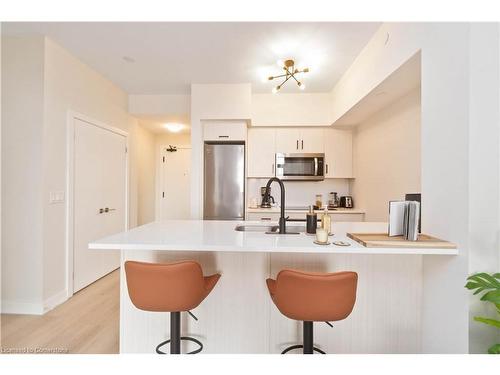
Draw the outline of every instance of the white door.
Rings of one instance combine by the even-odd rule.
[[[248,159],[247,177],[271,177],[275,176],[275,129],[263,128],[250,128],[248,131]]]
[[[298,153],[302,152],[300,148],[301,144],[301,134],[300,129],[286,128],[276,129],[276,153]]]
[[[73,263],[73,292],[80,290],[108,273],[118,268],[120,264],[120,256],[119,251],[112,251],[92,250],[88,249],[88,243],[97,239],[120,232],[126,229],[126,137],[106,129],[75,118],[74,123],[74,180]]]
[[[190,219],[190,180],[191,152],[191,148],[177,148],[177,151],[169,152],[164,150],[163,154],[162,173],[161,209],[160,220],[177,219]]]

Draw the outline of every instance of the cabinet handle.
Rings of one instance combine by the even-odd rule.
[[[218,138],[229,138],[229,136],[227,135],[219,135]]]
[[[304,147],[304,142],[305,141],[301,140],[301,147],[302,151]]]
[[[328,174],[329,168],[327,163],[326,166],[326,174]]]
[[[296,148],[298,151],[299,147],[299,140],[297,140],[296,143]]]
[[[272,219],[269,217],[261,217],[261,221],[269,221]]]

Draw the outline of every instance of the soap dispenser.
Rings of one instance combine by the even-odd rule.
[[[314,211],[313,206],[309,206],[309,211],[306,216],[306,232],[310,234],[314,234],[316,233],[317,225],[317,215]]]
[[[324,212],[322,216],[322,227],[330,236],[331,232],[331,217],[329,213],[328,214],[328,209],[329,208],[325,207]]]

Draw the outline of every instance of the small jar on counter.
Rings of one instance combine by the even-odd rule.
[[[315,206],[319,209],[322,208],[323,203],[322,202],[322,194],[316,194],[315,202]]]

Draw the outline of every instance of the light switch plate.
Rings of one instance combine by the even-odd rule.
[[[49,195],[49,203],[52,204],[60,203],[64,202],[65,192],[63,191],[51,191]]]

